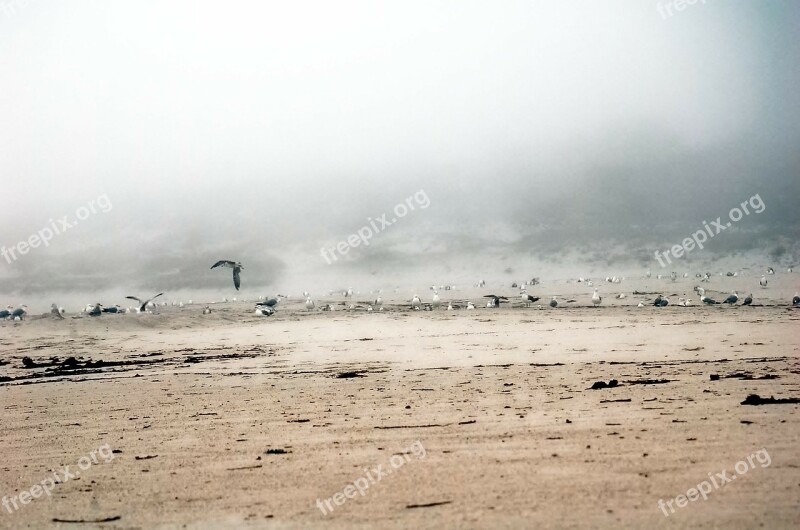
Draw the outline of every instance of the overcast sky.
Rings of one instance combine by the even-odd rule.
[[[347,286],[360,274],[424,269],[432,261],[443,270],[470,269],[472,257],[483,249],[506,259],[500,268],[547,259],[568,250],[622,244],[621,257],[645,267],[653,250],[676,242],[757,193],[767,207],[716,237],[702,257],[750,249],[790,261],[797,259],[800,219],[800,2],[703,0],[671,14],[656,1],[438,1],[350,2],[0,0],[0,244],[9,248],[101,196],[113,204],[10,263],[0,257],[0,293],[37,293],[61,289],[102,289],[114,284],[145,290],[227,288],[231,278],[208,269],[218,258],[244,261],[243,282],[274,290],[316,270]],[[430,201],[329,266],[320,254],[320,246],[332,246],[421,189]],[[476,276],[493,262],[475,257]]]

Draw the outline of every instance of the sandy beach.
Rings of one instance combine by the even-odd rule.
[[[748,395],[800,398],[800,314],[780,299],[781,286],[760,294],[759,307],[636,307],[637,299],[653,300],[654,294],[615,300],[608,294],[599,308],[592,307],[584,286],[566,284],[536,286],[577,300],[557,308],[526,308],[517,298],[498,309],[411,311],[402,296],[384,295],[384,311],[307,311],[299,299],[285,300],[272,318],[252,316],[252,303],[213,304],[211,315],[202,315],[202,305],[159,308],[156,314],[69,317],[63,322],[44,317],[0,324],[3,461],[0,494],[17,500],[0,514],[1,527],[212,528],[560,528],[611,527],[794,528],[800,520],[799,404],[784,404],[741,405]],[[674,500],[720,473],[711,492],[693,500]],[[665,294],[692,295],[690,280],[663,285]],[[443,298],[480,300],[481,289],[444,293]]]

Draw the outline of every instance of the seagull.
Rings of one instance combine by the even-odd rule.
[[[206,315],[211,313],[211,308],[208,306],[207,306],[203,309],[202,314]]]
[[[88,311],[89,316],[95,317],[96,316],[100,316],[102,313],[102,304],[98,303],[93,307],[92,307],[90,311]]]
[[[439,308],[440,306],[440,298],[437,291],[435,289],[432,298],[432,307],[435,308]]]
[[[415,310],[419,310],[421,305],[421,300],[418,295],[415,294],[412,299],[411,304],[412,309]]]
[[[646,275],[647,278],[650,278],[651,276],[651,271],[649,270],[647,270]]]
[[[448,306],[447,309],[448,311],[452,311],[453,309],[452,303],[448,302]]]
[[[705,290],[702,288],[697,288],[698,293],[700,296],[701,302],[702,302],[709,305],[719,304],[720,303],[716,301],[711,298],[705,296]]]
[[[724,303],[731,304],[735,304],[738,300],[738,295],[736,291],[733,291],[732,294],[727,297],[724,301]]]
[[[495,295],[491,294],[492,295],[484,295],[485,298],[492,298],[492,302],[491,300],[492,305],[491,306],[487,305],[487,307],[492,307],[499,308],[502,301],[508,301],[507,297]],[[538,297],[535,299],[538,300]]]
[[[239,290],[240,286],[240,272],[243,268],[241,262],[235,262],[228,260],[220,260],[213,265],[211,269],[222,266],[223,267],[228,267],[233,269],[233,279],[234,285],[237,291]]]
[[[676,272],[672,271],[670,276],[672,281],[675,282],[677,278],[677,276]]]
[[[530,295],[524,290],[519,293],[524,304],[525,303],[526,307],[530,306],[530,304],[534,303],[540,299],[539,297]]]
[[[309,297],[307,297],[305,303],[305,305],[306,309],[310,311],[314,309],[315,308],[315,304],[313,300]]]
[[[254,313],[255,315],[262,316],[270,316],[275,313],[275,310],[271,307],[267,306],[264,306],[260,307],[256,307]]]
[[[772,267],[768,267],[767,272],[768,274],[773,275],[774,273],[774,269]]]
[[[752,293],[750,293],[745,299],[743,303],[743,305],[744,305],[748,306],[752,304],[753,299],[752,297]]]
[[[654,302],[654,306],[661,307],[666,307],[669,303],[669,299],[659,294],[657,298],[656,298]]]
[[[592,302],[594,306],[599,306],[602,300],[602,298],[598,293],[598,288],[595,288],[592,297]]]
[[[637,306],[639,308],[645,307],[644,306],[644,305],[643,301],[640,301]]]
[[[140,305],[139,312],[145,312],[148,304],[152,301],[159,297],[165,293],[161,292],[163,293],[159,293],[151,298],[144,301],[136,297],[132,296],[127,296],[124,298],[137,301]]]
[[[60,310],[57,304],[53,303],[51,306],[51,314],[58,319],[64,319],[64,316],[62,315]]]
[[[23,320],[25,316],[27,313],[27,306],[23,304],[19,308],[14,310],[10,315],[11,319],[16,320]]]
[[[380,308],[381,307],[382,307],[383,302],[381,297],[377,297],[373,304],[374,305]]]
[[[792,302],[793,306],[800,306],[800,295],[796,292],[793,298]]]
[[[108,307],[109,308],[104,307],[102,308],[102,312],[106,313],[110,313],[114,314],[122,312],[122,308],[118,305],[114,305],[116,306]]]
[[[257,302],[256,305],[261,306],[266,306],[274,309],[280,302],[281,295],[276,295],[276,297],[265,300],[266,301]]]
[[[619,299],[624,299],[626,298],[626,294],[622,293],[619,293],[616,298]]]
[[[467,310],[471,310],[475,309],[475,308],[474,304],[470,301],[467,302],[467,306],[466,308]]]
[[[555,308],[558,306],[558,302],[555,296],[554,295],[549,303],[550,307]]]
[[[759,282],[759,283],[762,288],[766,288],[768,283],[768,282],[764,275],[763,274]]]

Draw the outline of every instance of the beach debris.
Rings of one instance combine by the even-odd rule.
[[[740,403],[743,405],[752,405],[754,406],[770,404],[800,404],[800,398],[774,398],[774,396],[767,398],[763,398],[756,394],[749,394],[745,400]]]
[[[598,381],[593,384],[590,389],[594,390],[608,388],[613,388],[618,386],[619,384],[618,380],[612,379],[607,383],[603,381]]]

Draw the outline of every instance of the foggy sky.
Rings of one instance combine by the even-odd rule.
[[[775,261],[794,262],[798,257],[800,173],[800,5],[795,1],[708,0],[662,18],[654,1],[518,1],[276,2],[0,0],[0,244],[9,247],[103,195],[114,208],[95,214],[10,264],[0,257],[0,293],[42,294],[64,290],[230,290],[229,271],[207,270],[218,258],[244,261],[243,283],[274,291],[317,273],[331,284],[351,285],[361,276],[476,270],[475,274],[561,260],[652,266],[652,251],[673,244],[758,193],[767,209],[743,219],[683,262],[684,269],[699,260],[754,250]],[[330,266],[319,255],[421,189],[431,204],[410,214]]]

